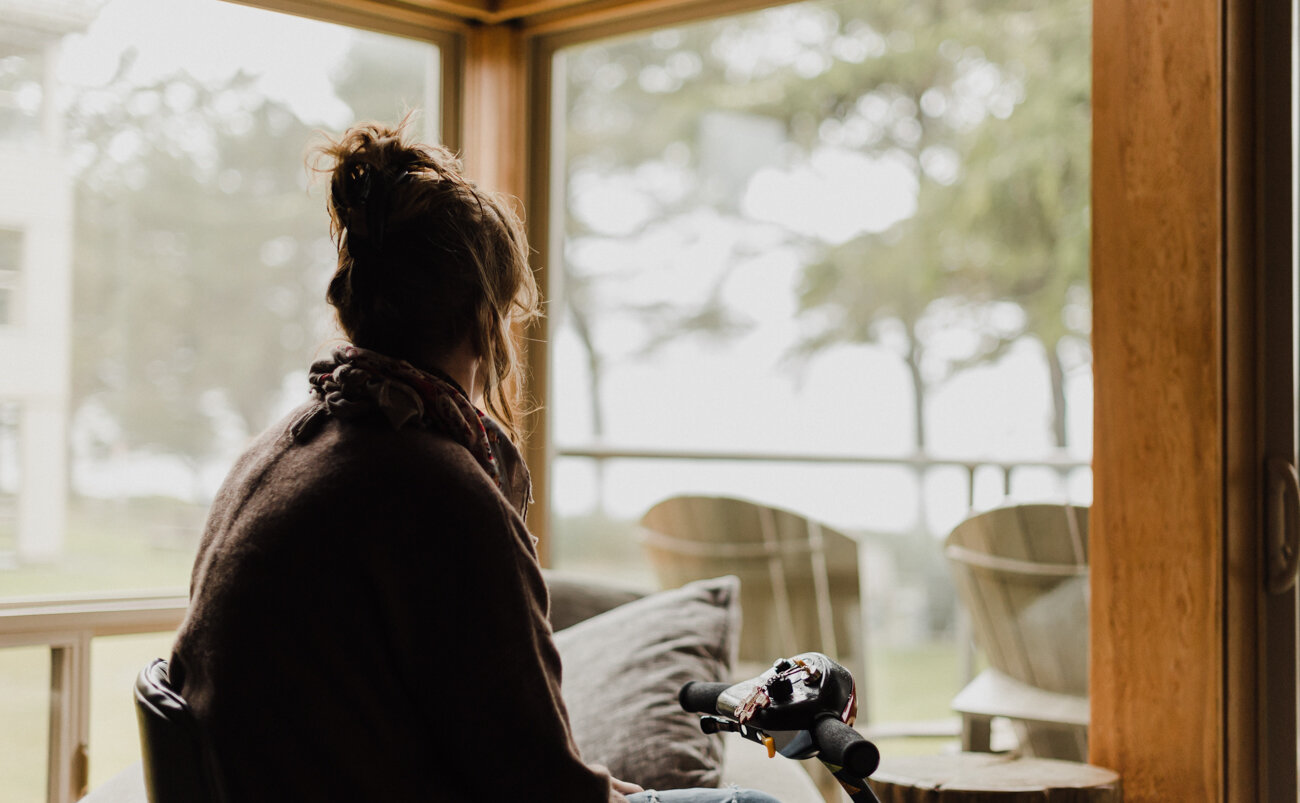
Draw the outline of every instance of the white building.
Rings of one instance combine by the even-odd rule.
[[[62,551],[65,537],[67,473],[67,440],[71,355],[73,184],[65,164],[56,72],[60,42],[66,34],[84,29],[94,15],[96,3],[71,0],[0,0],[0,504],[17,529],[17,557],[23,561],[54,560]]]

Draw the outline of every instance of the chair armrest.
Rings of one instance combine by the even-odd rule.
[[[995,669],[988,669],[982,672],[954,697],[951,706],[959,714],[983,717],[1003,717],[1033,722],[1087,726],[1090,718],[1089,700],[1086,695],[1073,695],[1048,691],[1019,681]]]

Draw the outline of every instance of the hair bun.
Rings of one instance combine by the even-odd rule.
[[[368,219],[372,210],[369,202],[372,191],[374,172],[370,165],[359,161],[345,166],[341,165],[338,172],[342,174],[339,188],[341,197],[336,205],[344,214],[344,222],[352,239],[369,237],[371,227]]]
[[[519,365],[511,326],[539,314],[538,294],[522,222],[506,198],[479,189],[462,174],[459,159],[445,146],[403,141],[404,122],[395,128],[375,123],[363,123],[314,149],[316,171],[329,177],[328,207],[331,231],[338,249],[338,264],[326,295],[346,336],[357,345],[404,358],[432,359],[469,344],[483,361],[485,404],[517,441],[517,387],[509,382]]]

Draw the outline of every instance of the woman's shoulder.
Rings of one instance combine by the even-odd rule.
[[[330,414],[322,403],[310,403],[300,406],[263,434],[250,448],[244,459],[266,466],[268,480],[290,481],[305,492],[330,493],[344,498],[360,492],[373,497],[411,497],[413,490],[428,503],[430,496],[444,496],[468,505],[477,502],[494,505],[495,485],[465,448],[445,434],[416,426],[393,427],[386,418],[379,414],[345,418]]]
[[[396,430],[382,414],[345,418],[328,413],[323,404],[304,404],[285,418],[254,446],[324,479],[345,477],[350,481],[373,482],[434,479],[454,483],[466,490],[490,488],[492,483],[467,450],[448,435],[419,426],[408,425]]]
[[[431,534],[473,530],[475,544],[500,543],[499,538],[526,540],[526,526],[468,452],[445,435],[408,427],[396,431],[384,418],[343,420],[315,412],[310,405],[300,408],[259,437],[229,475],[211,508],[205,540],[222,541],[253,539],[267,549],[273,544],[291,547],[307,532],[318,546],[333,539],[371,538],[375,549],[385,544],[398,548],[431,542]]]

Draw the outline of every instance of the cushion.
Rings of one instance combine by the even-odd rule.
[[[706,735],[700,730],[698,716],[684,712],[676,701],[681,686],[691,680],[714,682],[727,680],[736,649],[740,623],[739,580],[733,576],[695,582],[630,602],[556,633],[555,640],[563,661],[563,693],[577,745],[586,762],[606,765],[613,776],[658,790],[695,787],[717,787],[721,777],[722,743],[719,735]]]

